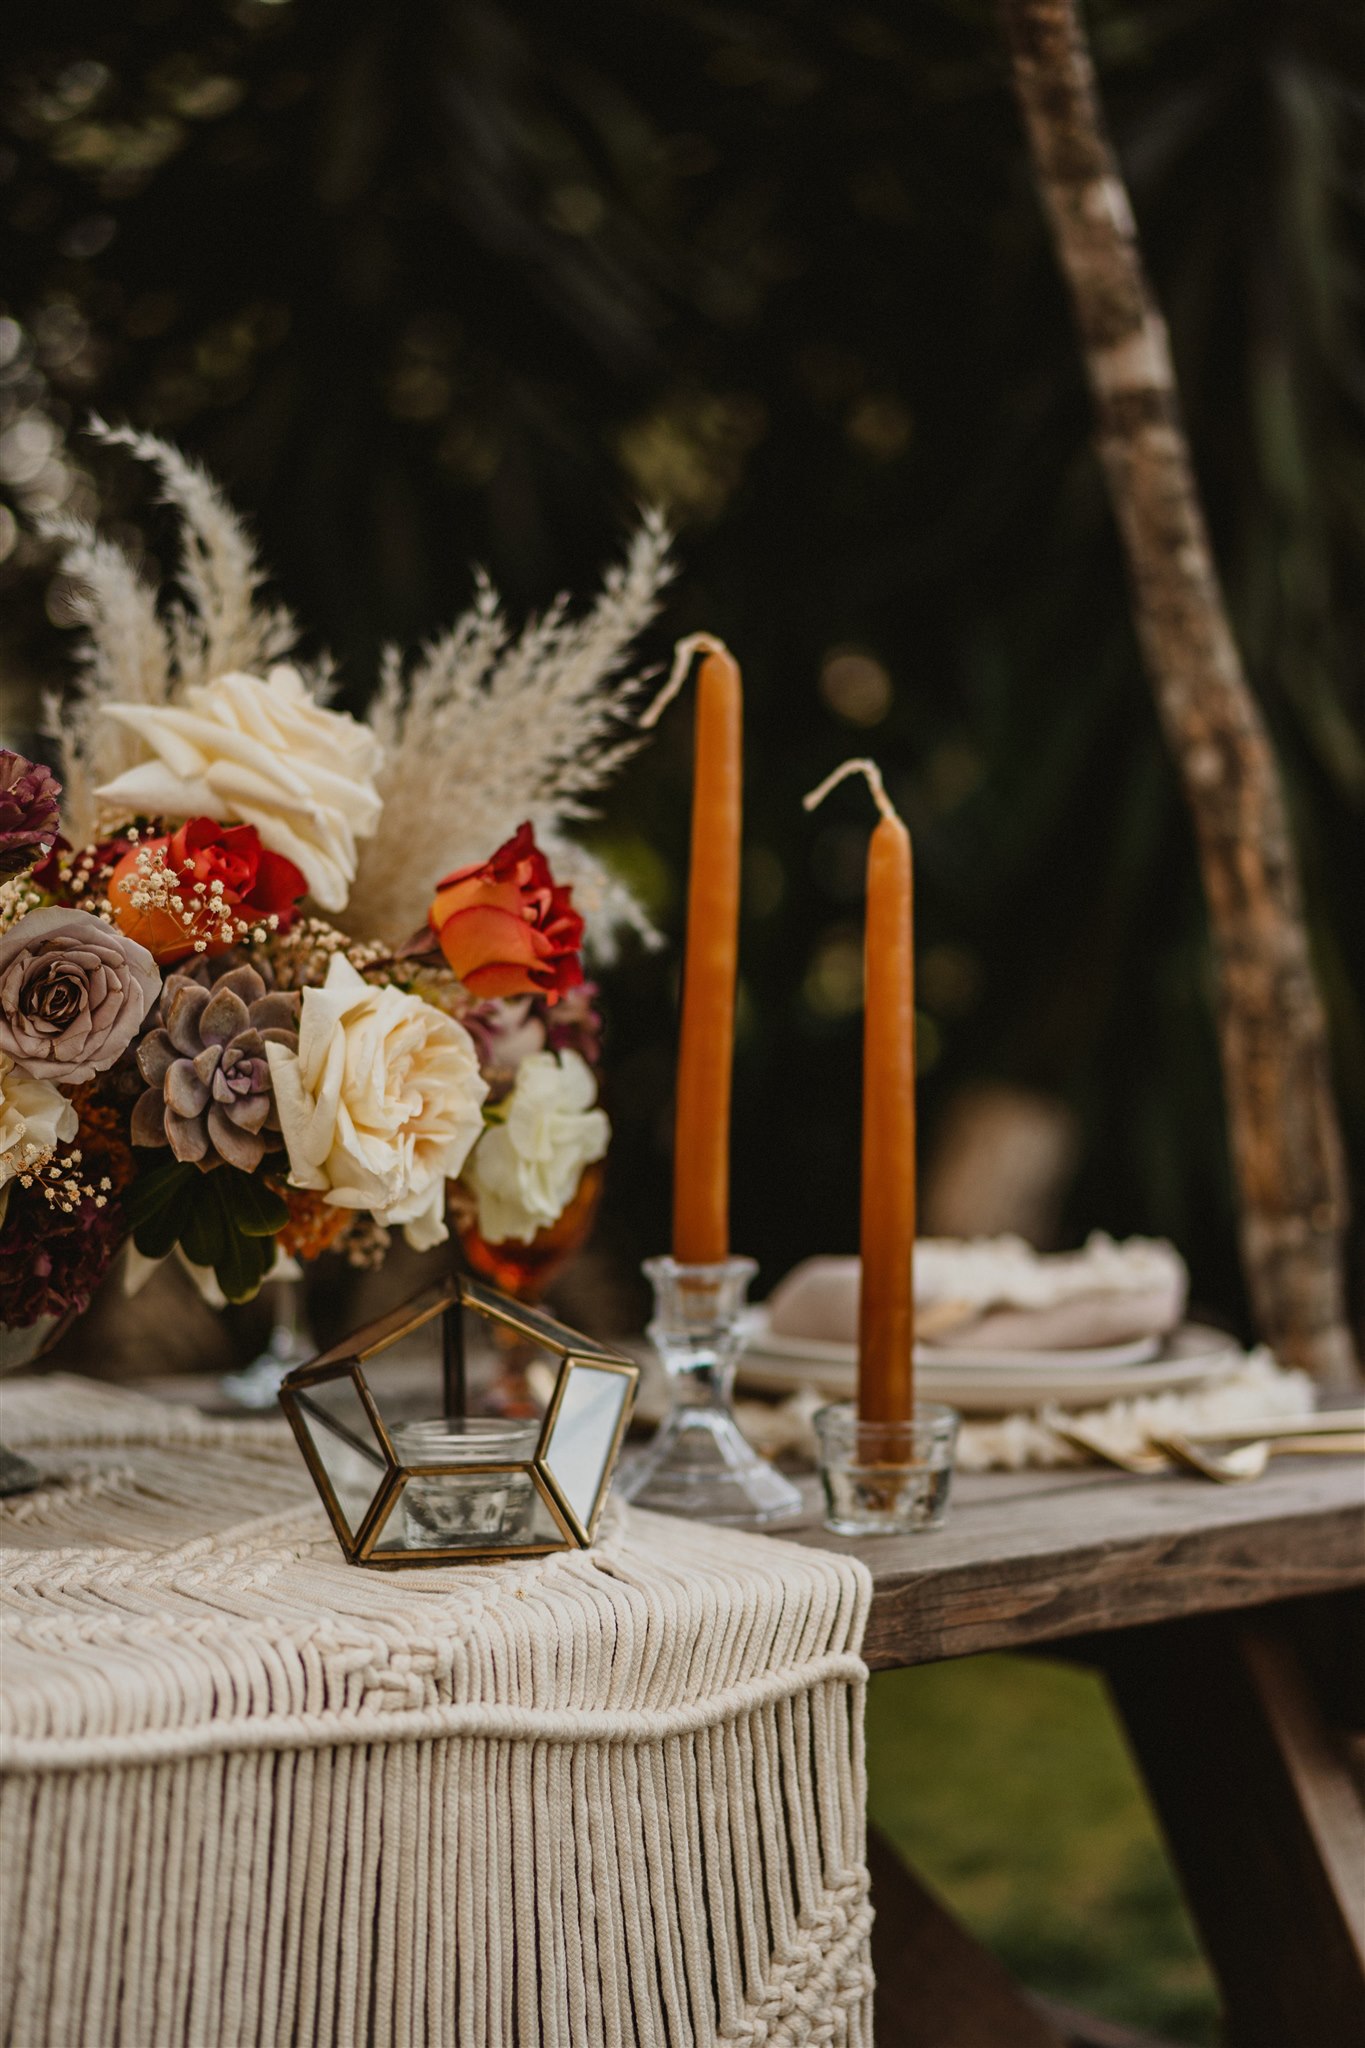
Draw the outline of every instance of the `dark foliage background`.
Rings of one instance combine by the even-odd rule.
[[[679,519],[683,573],[658,643],[704,624],[740,653],[749,689],[749,860],[737,1114],[736,1238],[774,1274],[803,1251],[851,1247],[856,1230],[857,958],[865,808],[850,791],[811,824],[798,796],[847,752],[876,752],[917,839],[925,1143],[931,1148],[964,1084],[998,1078],[1068,1104],[1082,1135],[1059,1232],[1162,1230],[1187,1249],[1203,1303],[1242,1316],[1204,933],[1191,836],[1137,658],[1071,330],[1027,170],[993,11],[981,4],[544,0],[129,0],[119,6],[58,4],[10,11],[0,85],[1,338],[0,532],[6,725],[23,728],[66,657],[44,610],[43,558],[17,522],[90,491],[46,426],[74,429],[90,406],[158,428],[207,460],[254,519],[285,594],[340,658],[349,693],[363,697],[384,640],[416,641],[461,608],[480,559],[519,609],[592,581],[642,497],[663,498]],[[1238,627],[1290,784],[1358,1189],[1364,1160],[1365,480],[1360,16],[1347,0],[1111,0],[1091,11],[1107,101],[1174,343],[1202,479]],[[603,1237],[618,1274],[665,1241],[674,965],[667,958],[630,958],[609,981],[616,1149]],[[688,721],[677,713],[622,786],[604,829],[675,934],[685,853]],[[128,473],[72,444],[114,519],[136,506]]]

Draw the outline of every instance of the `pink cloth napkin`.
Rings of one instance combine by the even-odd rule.
[[[1185,1263],[1168,1243],[1137,1238],[1120,1243],[1096,1233],[1079,1252],[1044,1256],[1015,1238],[971,1241],[922,1240],[916,1251],[916,1308],[920,1341],[945,1349],[1031,1352],[1095,1348],[1169,1334],[1182,1321],[1187,1291]],[[815,1257],[802,1262],[775,1288],[768,1305],[772,1334],[825,1342],[856,1343],[861,1264],[857,1257]]]

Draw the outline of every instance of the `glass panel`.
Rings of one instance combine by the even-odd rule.
[[[512,1302],[476,1281],[466,1278],[463,1283],[467,1297],[472,1304],[481,1305],[496,1322],[510,1313],[527,1338],[548,1347],[561,1356],[576,1348],[584,1348],[584,1341],[574,1332],[541,1310],[519,1301]]]
[[[438,1316],[368,1359],[365,1365],[366,1380],[390,1432],[404,1424],[441,1418],[446,1409],[443,1361],[444,1321]],[[460,1311],[456,1327],[462,1337],[465,1366],[465,1400],[468,1411],[477,1415],[502,1404],[495,1398],[495,1389],[508,1370],[508,1360],[519,1356],[518,1343],[508,1332],[475,1313]],[[551,1385],[557,1360],[551,1358]]]
[[[303,1424],[336,1496],[350,1536],[354,1538],[388,1471],[387,1463],[353,1378],[348,1375],[300,1391],[297,1398]]]
[[[632,1390],[632,1376],[576,1360],[566,1366],[563,1395],[542,1460],[580,1524],[588,1529],[603,1485],[621,1417]]]

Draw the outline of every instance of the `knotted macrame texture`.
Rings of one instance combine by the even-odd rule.
[[[2,1431],[53,1483],[5,1506],[0,2040],[14,2048],[625,2048],[762,2048],[767,2044],[872,2048],[862,1729],[868,1574],[851,1560],[678,1520],[610,1511],[595,1549],[520,1565],[372,1574],[344,1564],[289,1438],[277,1423],[218,1423],[94,1383],[53,1377],[5,1387]]]

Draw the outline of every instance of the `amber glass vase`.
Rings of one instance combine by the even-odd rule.
[[[596,1161],[585,1168],[573,1198],[554,1224],[547,1226],[528,1241],[488,1242],[478,1230],[475,1211],[457,1223],[461,1249],[471,1271],[503,1292],[527,1304],[538,1304],[548,1286],[586,1242],[593,1226],[603,1187],[604,1163]],[[496,1412],[511,1417],[534,1416],[539,1410],[527,1380],[527,1367],[537,1353],[521,1339],[499,1326],[495,1333],[499,1362],[487,1405]]]

